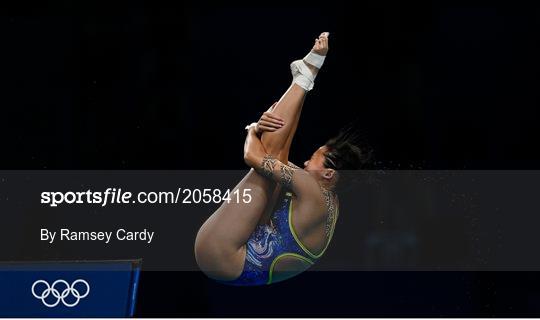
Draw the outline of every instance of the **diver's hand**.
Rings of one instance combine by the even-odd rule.
[[[249,132],[251,130],[255,130],[256,132],[256,128],[257,124],[258,123],[254,122],[250,124],[245,127],[245,130]]]
[[[272,105],[269,110],[263,113],[256,126],[256,133],[261,134],[264,132],[273,132],[283,127],[285,124],[284,120],[280,117],[271,112],[277,103],[277,102]]]

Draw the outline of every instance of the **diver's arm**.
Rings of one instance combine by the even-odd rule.
[[[290,189],[299,197],[320,195],[320,190],[318,184],[312,176],[304,170],[295,168],[285,164],[266,152],[255,130],[255,125],[248,126],[248,132],[244,147],[244,161],[262,175],[273,180]]]
[[[251,167],[253,167],[252,165],[258,156],[259,157],[262,153],[263,157],[266,153],[266,152],[258,136],[257,127],[255,123],[253,123],[246,127],[247,134],[244,145],[244,159],[245,163]]]
[[[295,169],[303,169],[301,168],[295,164],[289,161],[287,165],[288,165]]]

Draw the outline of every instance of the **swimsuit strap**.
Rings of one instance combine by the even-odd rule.
[[[312,253],[300,240],[294,227],[293,222],[293,209],[292,200],[289,208],[288,217],[289,229],[296,243],[299,247],[310,259],[315,260],[319,259],[324,253],[328,247],[332,238],[334,231],[337,219],[338,213],[338,208],[336,205],[336,197],[334,192],[321,187],[321,190],[325,196],[325,203],[328,198],[327,209],[327,219],[325,227],[325,231],[326,235],[325,244],[322,251],[318,254]]]

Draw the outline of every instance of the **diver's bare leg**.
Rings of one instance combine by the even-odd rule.
[[[287,163],[288,161],[288,150],[285,150],[286,144],[290,134],[293,133],[293,129],[297,126],[295,120],[299,118],[305,98],[306,91],[296,84],[292,84],[278,102],[272,112],[279,116],[284,120],[285,124],[282,128],[273,132],[266,132],[262,134],[261,141],[267,153],[279,157],[280,162]]]
[[[272,111],[285,120],[285,126],[274,132],[267,132],[263,133],[261,140],[265,149],[269,154],[273,155],[283,163],[288,164],[289,153],[293,138],[297,129],[303,105],[307,91],[297,84],[293,83],[274,107]],[[328,49],[328,33],[323,33],[315,42],[312,52],[326,56]],[[274,190],[270,201],[265,209],[265,213],[261,219],[261,223],[267,223],[270,219],[274,204],[281,191],[278,185]],[[309,71],[313,76],[317,75],[319,69],[305,61]]]
[[[251,201],[244,203],[243,201],[237,202],[232,199],[229,203],[225,202],[214,212],[202,226],[197,235],[195,243],[195,254],[198,265],[209,277],[221,280],[232,280],[238,277],[242,272],[245,258],[245,245],[258,224],[267,204],[272,189],[271,182],[251,169],[248,173],[231,192],[238,190],[242,196],[245,189],[251,196]]]
[[[300,112],[297,113],[296,117],[293,122],[293,125],[285,142],[285,146],[281,149],[279,154],[278,159],[284,159],[282,160],[281,160],[283,163],[288,164],[289,154],[293,139],[297,129],[301,113],[301,109]]]
[[[294,82],[288,89],[275,106],[272,112],[279,116],[284,120],[285,124],[282,128],[273,132],[264,132],[261,139],[267,153],[274,155],[278,155],[278,159],[284,163],[288,162],[289,149],[292,142],[292,138],[296,130],[300,116],[306,93],[306,90]],[[328,33],[323,33],[316,40],[312,52],[319,54],[325,55],[328,50]],[[304,61],[314,78],[318,72],[318,68]]]

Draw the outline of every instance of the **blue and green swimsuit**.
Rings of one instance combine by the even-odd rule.
[[[223,281],[223,283],[240,286],[261,285],[269,284],[273,283],[273,276],[274,268],[279,260],[286,257],[290,257],[298,259],[310,266],[314,264],[316,260],[322,256],[328,246],[334,231],[336,218],[334,218],[329,227],[329,231],[326,244],[321,253],[317,255],[310,252],[300,241],[294,229],[292,221],[293,215],[293,208],[292,193],[286,192],[280,197],[277,209],[273,212],[270,225],[259,225],[252,234],[246,244],[246,258],[243,270],[241,274],[237,279],[229,281]]]

